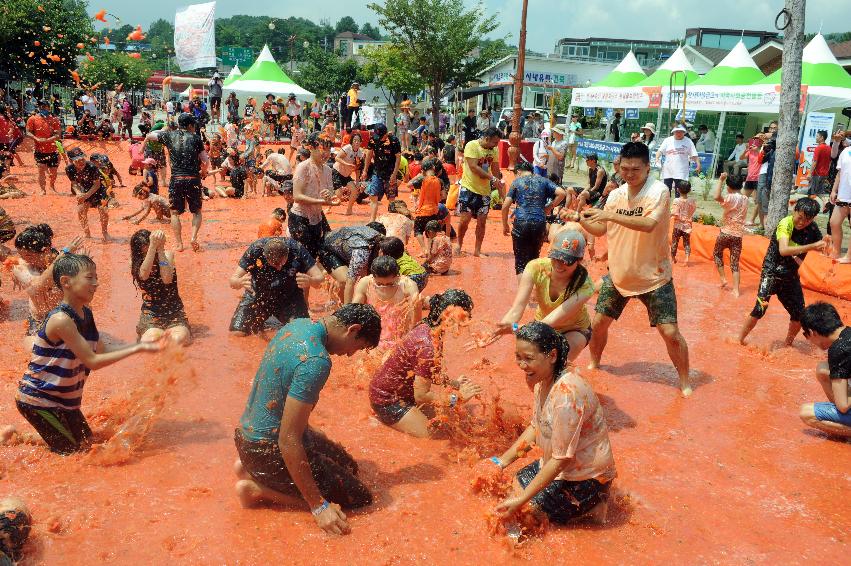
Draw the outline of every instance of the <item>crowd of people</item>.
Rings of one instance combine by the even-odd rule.
[[[472,256],[482,258],[489,211],[500,208],[503,235],[512,239],[518,288],[512,305],[489,335],[470,344],[478,349],[513,334],[517,366],[524,375],[534,409],[530,424],[509,449],[480,463],[502,470],[522,457],[525,446],[540,446],[542,457],[516,471],[512,493],[493,510],[507,522],[529,503],[532,512],[560,524],[580,517],[605,518],[608,493],[617,474],[604,413],[592,386],[574,370],[578,355],[588,348],[591,368],[599,367],[613,326],[632,298],[642,302],[672,361],[683,397],[693,394],[688,345],[680,330],[672,266],[682,239],[687,263],[694,201],[689,199],[688,166],[697,156],[679,125],[657,146],[651,124],[642,139],[624,144],[611,176],[594,155],[587,156],[588,186],[564,187],[563,172],[574,165],[577,121],[533,134],[543,142],[532,163],[519,163],[509,184],[498,164],[496,147],[504,132],[488,124],[460,143],[453,136],[416,128],[411,116],[397,123],[397,137],[383,124],[360,130],[357,109],[361,103],[355,83],[347,98],[343,130],[338,134],[330,109],[317,111],[327,122],[308,133],[301,128],[299,102],[268,99],[241,118],[230,98],[213,100],[213,117],[224,107],[230,119],[223,125],[189,112],[175,112],[174,121],[152,123],[142,140],[130,145],[131,175],[142,179],[131,191],[142,208],[122,218],[140,224],[154,211],[153,222],[171,223],[171,250],[164,230],[139,229],[130,237],[131,278],[143,295],[134,344],[104,347],[90,304],[98,288],[97,264],[86,254],[83,237],[57,244],[47,223],[1,232],[18,254],[12,275],[30,301],[25,341],[31,356],[18,389],[15,406],[34,430],[0,427],[2,442],[42,442],[59,455],[89,449],[94,438],[80,405],[88,373],[138,354],[156,354],[165,339],[189,346],[193,329],[180,295],[176,266],[185,245],[180,216],[191,213],[190,248],[201,253],[202,210],[206,199],[264,197],[273,210],[239,260],[228,284],[243,292],[228,326],[232,336],[271,335],[235,431],[237,496],[245,507],[264,501],[307,506],[321,529],[339,535],[351,530],[343,509],[369,505],[373,499],[351,454],[308,422],[333,369],[333,358],[376,348],[383,356],[367,391],[373,412],[382,424],[418,438],[433,435],[432,417],[484,393],[484,386],[464,376],[450,377],[442,366],[445,325],[473,317],[474,301],[463,288],[429,293],[429,279],[452,276],[453,258],[463,254],[470,223],[476,219]],[[822,206],[814,199],[802,197],[770,237],[755,305],[738,336],[743,344],[776,295],[790,317],[786,343],[790,345],[801,329],[813,344],[828,351],[828,361],[816,369],[827,400],[801,407],[802,420],[830,434],[851,436],[851,335],[833,306],[822,302],[806,306],[797,270],[809,251],[822,251],[827,243],[813,221]],[[84,238],[90,238],[88,210],[97,208],[103,239],[109,241],[109,212],[124,181],[104,154],[87,155],[79,145],[63,146],[63,131],[47,100],[26,123],[42,193],[57,191],[58,165],[63,159]],[[723,286],[727,285],[722,251],[729,250],[734,293],[739,294],[738,264],[749,191],[761,190],[748,154],[746,181],[741,154],[711,193],[724,209],[724,222],[714,253]],[[839,153],[830,201],[841,223],[851,198],[851,151],[846,148]],[[325,215],[329,207],[363,206],[368,222],[333,227]],[[607,261],[607,274],[595,282],[583,262]],[[277,150],[260,146],[264,137],[289,136],[293,143]],[[310,292],[330,281],[329,305],[317,305]],[[0,524],[3,533],[21,532],[23,511]],[[528,304],[536,306],[534,321],[521,324]],[[0,551],[13,556],[19,548],[0,539]],[[1,137],[0,152],[21,149]],[[598,257],[594,243],[607,239],[606,253]],[[651,166],[664,156],[659,180]],[[834,253],[840,253],[841,225],[835,237]],[[596,295],[593,317],[585,305]],[[534,115],[523,126],[537,127]]]

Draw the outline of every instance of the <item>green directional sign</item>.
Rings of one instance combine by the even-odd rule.
[[[238,65],[243,67],[250,66],[254,61],[254,56],[252,48],[247,48],[231,46],[225,46],[221,48],[221,54],[222,64],[226,66],[233,66]]]

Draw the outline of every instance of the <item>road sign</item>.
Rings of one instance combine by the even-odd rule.
[[[233,46],[225,46],[221,48],[221,54],[222,64],[226,66],[233,66],[238,65],[243,67],[250,66],[254,61],[253,49]]]

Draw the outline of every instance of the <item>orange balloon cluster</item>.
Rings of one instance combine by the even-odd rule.
[[[144,40],[146,36],[142,32],[142,31],[140,24],[136,29],[127,36],[127,40],[138,41]]]
[[[104,23],[106,23],[106,17],[105,19],[106,13],[107,13],[105,9],[101,10],[95,14],[94,19],[95,19]]]

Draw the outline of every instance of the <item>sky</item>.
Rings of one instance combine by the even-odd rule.
[[[598,1],[568,0],[529,0],[527,20],[527,49],[550,54],[561,37],[606,37],[657,40],[670,40],[684,37],[685,28],[698,27],[740,28],[773,31],[775,17],[784,4],[783,0],[610,0]],[[265,15],[275,17],[303,17],[317,22],[328,17],[332,25],[343,16],[350,15],[360,24],[366,21],[377,24],[375,14],[365,6],[369,2],[352,2],[348,0],[314,0],[310,2],[271,2],[267,0],[218,0],[216,9],[218,18],[240,14]],[[103,8],[122,19],[124,23],[146,27],[156,19],[163,18],[173,22],[175,6],[193,3],[170,0],[146,0],[142,2],[129,2],[125,0],[89,0],[91,13]],[[805,31],[812,34],[820,30],[824,33],[851,31],[851,18],[837,16],[838,7],[847,0],[808,0]],[[483,0],[482,5],[487,14],[497,14],[500,26],[490,37],[507,37],[509,43],[517,45],[521,13],[521,0]],[[464,0],[468,6],[475,6],[474,0]]]

